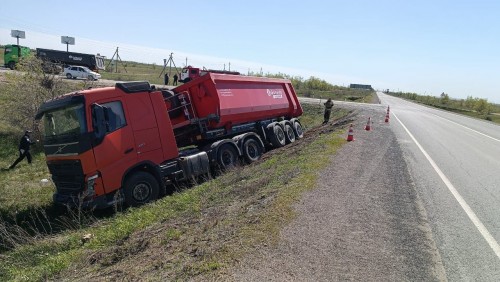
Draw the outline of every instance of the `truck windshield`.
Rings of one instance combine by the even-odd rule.
[[[80,135],[86,133],[86,124],[85,117],[84,108],[82,104],[74,104],[69,106],[61,108],[56,109],[45,113],[43,121],[44,125],[44,134],[46,140],[55,139],[59,137],[64,137],[77,140]]]

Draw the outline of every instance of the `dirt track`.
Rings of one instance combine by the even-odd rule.
[[[345,280],[368,281],[444,281],[446,277],[428,225],[425,212],[415,191],[401,151],[389,124],[383,122],[385,112],[381,109],[364,109],[357,116],[358,124],[355,130],[356,141],[346,144],[331,160],[331,165],[321,172],[317,189],[306,194],[296,208],[299,215],[281,234],[281,242],[276,246],[269,246],[254,253],[241,260],[238,266],[230,270],[227,280],[244,281],[332,281]],[[363,128],[369,115],[374,121],[374,131],[364,131]]]

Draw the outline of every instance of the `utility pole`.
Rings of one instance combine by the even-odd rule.
[[[161,73],[160,72],[159,79],[162,76],[166,69],[167,65],[169,65],[169,71],[168,73],[170,77],[171,75],[172,64],[173,64],[175,68],[175,72],[177,73],[177,68],[174,61],[173,60],[173,53],[171,53],[168,60],[164,59],[164,66]],[[186,58],[186,67],[187,65],[187,56]]]
[[[127,71],[122,61],[118,51],[119,49],[119,47],[117,47],[116,50],[106,68],[108,68],[111,63],[115,60],[116,60],[116,63],[115,62],[116,68],[116,74],[118,71],[118,62],[121,62],[123,66],[126,73],[127,73]],[[116,59],[115,58],[116,55]]]

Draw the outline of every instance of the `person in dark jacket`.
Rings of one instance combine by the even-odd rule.
[[[173,79],[173,85],[177,85],[178,79],[178,75],[176,74],[174,74]]]
[[[32,160],[32,157],[30,153],[30,146],[36,143],[36,142],[30,140],[30,134],[33,132],[30,130],[26,130],[24,135],[23,136],[20,141],[19,148],[19,156],[16,160],[9,168],[9,169],[13,169],[20,162],[26,157],[29,164],[31,164]]]
[[[333,109],[334,104],[331,99],[330,97],[324,104],[325,106],[324,116],[324,120],[323,125],[327,123],[328,123],[331,113],[332,107]]]
[[[167,73],[165,73],[164,78],[164,84],[167,85],[168,85],[169,81],[169,77]]]

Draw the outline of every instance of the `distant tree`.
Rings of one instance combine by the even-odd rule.
[[[442,91],[441,98],[441,103],[444,104],[448,104],[450,100],[449,95],[443,92]]]
[[[488,103],[487,99],[479,98],[475,104],[475,110],[480,113],[483,114],[487,114],[491,113],[491,107],[490,103]]]
[[[467,97],[464,103],[465,108],[470,110],[474,110],[474,109],[476,102],[477,99],[476,99],[471,96],[467,96]]]

